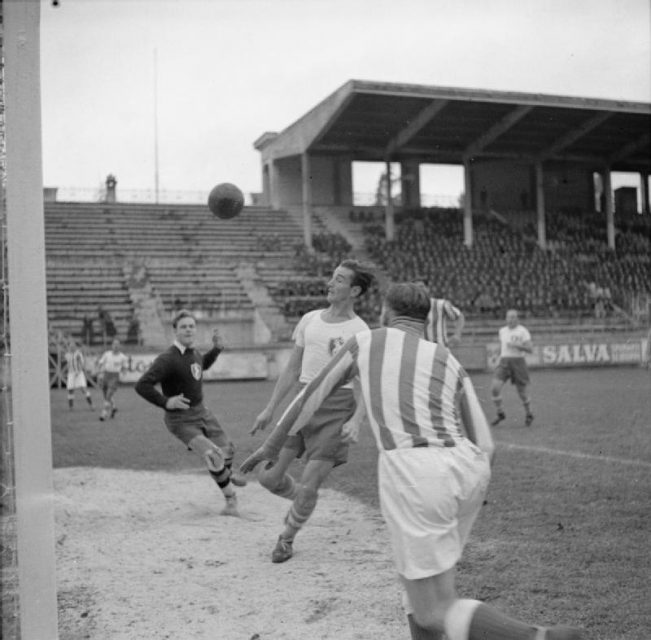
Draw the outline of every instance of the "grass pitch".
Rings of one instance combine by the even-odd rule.
[[[459,592],[464,596],[488,601],[516,616],[545,624],[559,620],[584,626],[592,640],[647,640],[651,631],[651,607],[648,599],[651,571],[651,373],[637,368],[536,371],[532,373],[532,408],[536,417],[533,427],[524,427],[524,413],[513,387],[504,387],[506,421],[493,430],[498,446],[489,496],[459,567]],[[68,410],[65,390],[51,391],[54,465],[160,470],[202,469],[201,463],[164,429],[161,412],[138,397],[130,386],[122,386],[117,393],[118,412],[114,420],[99,422],[99,394],[95,392],[95,412],[90,411],[80,395],[76,397],[74,411]],[[271,393],[273,382],[221,382],[205,384],[206,403],[213,409],[235,441],[237,462],[257,447],[265,435],[250,437],[248,431]],[[352,446],[349,463],[336,469],[326,484],[377,508],[375,446],[364,426],[358,445]],[[472,377],[490,419],[494,413],[489,394],[490,376],[482,374]]]

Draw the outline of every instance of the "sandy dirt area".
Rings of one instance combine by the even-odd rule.
[[[393,570],[386,531],[379,513],[340,493],[323,489],[315,514],[295,543],[295,557],[281,565],[272,564],[270,558],[288,503],[264,490],[253,480],[238,491],[242,518],[219,516],[224,499],[204,472],[175,473],[143,472],[89,468],[68,468],[55,470],[57,572],[59,599],[59,634],[61,640],[164,640],[218,639],[223,640],[358,640],[398,640],[409,637],[400,603],[400,588]]]

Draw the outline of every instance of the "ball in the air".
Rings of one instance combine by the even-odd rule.
[[[241,211],[244,205],[244,196],[241,190],[233,184],[229,183],[222,183],[215,186],[210,192],[208,199],[208,206],[211,212],[220,219],[229,219],[238,215]]]

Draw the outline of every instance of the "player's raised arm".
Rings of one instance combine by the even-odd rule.
[[[454,324],[454,331],[452,335],[449,340],[449,346],[458,346],[461,342],[461,338],[463,330],[465,326],[465,317],[462,311],[454,307],[457,313],[456,318],[453,320]]]
[[[206,352],[202,358],[202,367],[204,371],[210,368],[224,349],[224,344],[217,328],[215,329],[212,336],[212,341],[213,347],[207,352]]]
[[[267,404],[261,413],[257,416],[253,427],[249,433],[253,436],[256,432],[264,430],[272,420],[274,412],[289,392],[294,389],[299,379],[304,348],[294,345],[289,361],[281,373],[277,381],[271,396]]]
[[[357,372],[355,361],[355,355],[357,351],[357,340],[353,337],[345,344],[335,356],[299,394],[286,409],[272,432],[268,437],[264,445],[266,450],[275,454],[280,450],[289,433],[294,434],[303,428],[328,396],[338,387],[351,381]]]

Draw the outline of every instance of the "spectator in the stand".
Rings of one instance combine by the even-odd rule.
[[[109,311],[104,309],[102,305],[98,305],[98,317],[104,341],[111,340],[116,336],[117,332],[113,320]]]
[[[127,332],[127,343],[132,344],[141,344],[141,336],[140,323],[135,313],[134,313],[129,321]]]
[[[83,343],[88,345],[92,345],[94,340],[94,323],[93,318],[86,314],[85,314],[82,320],[82,334],[81,338]]]

